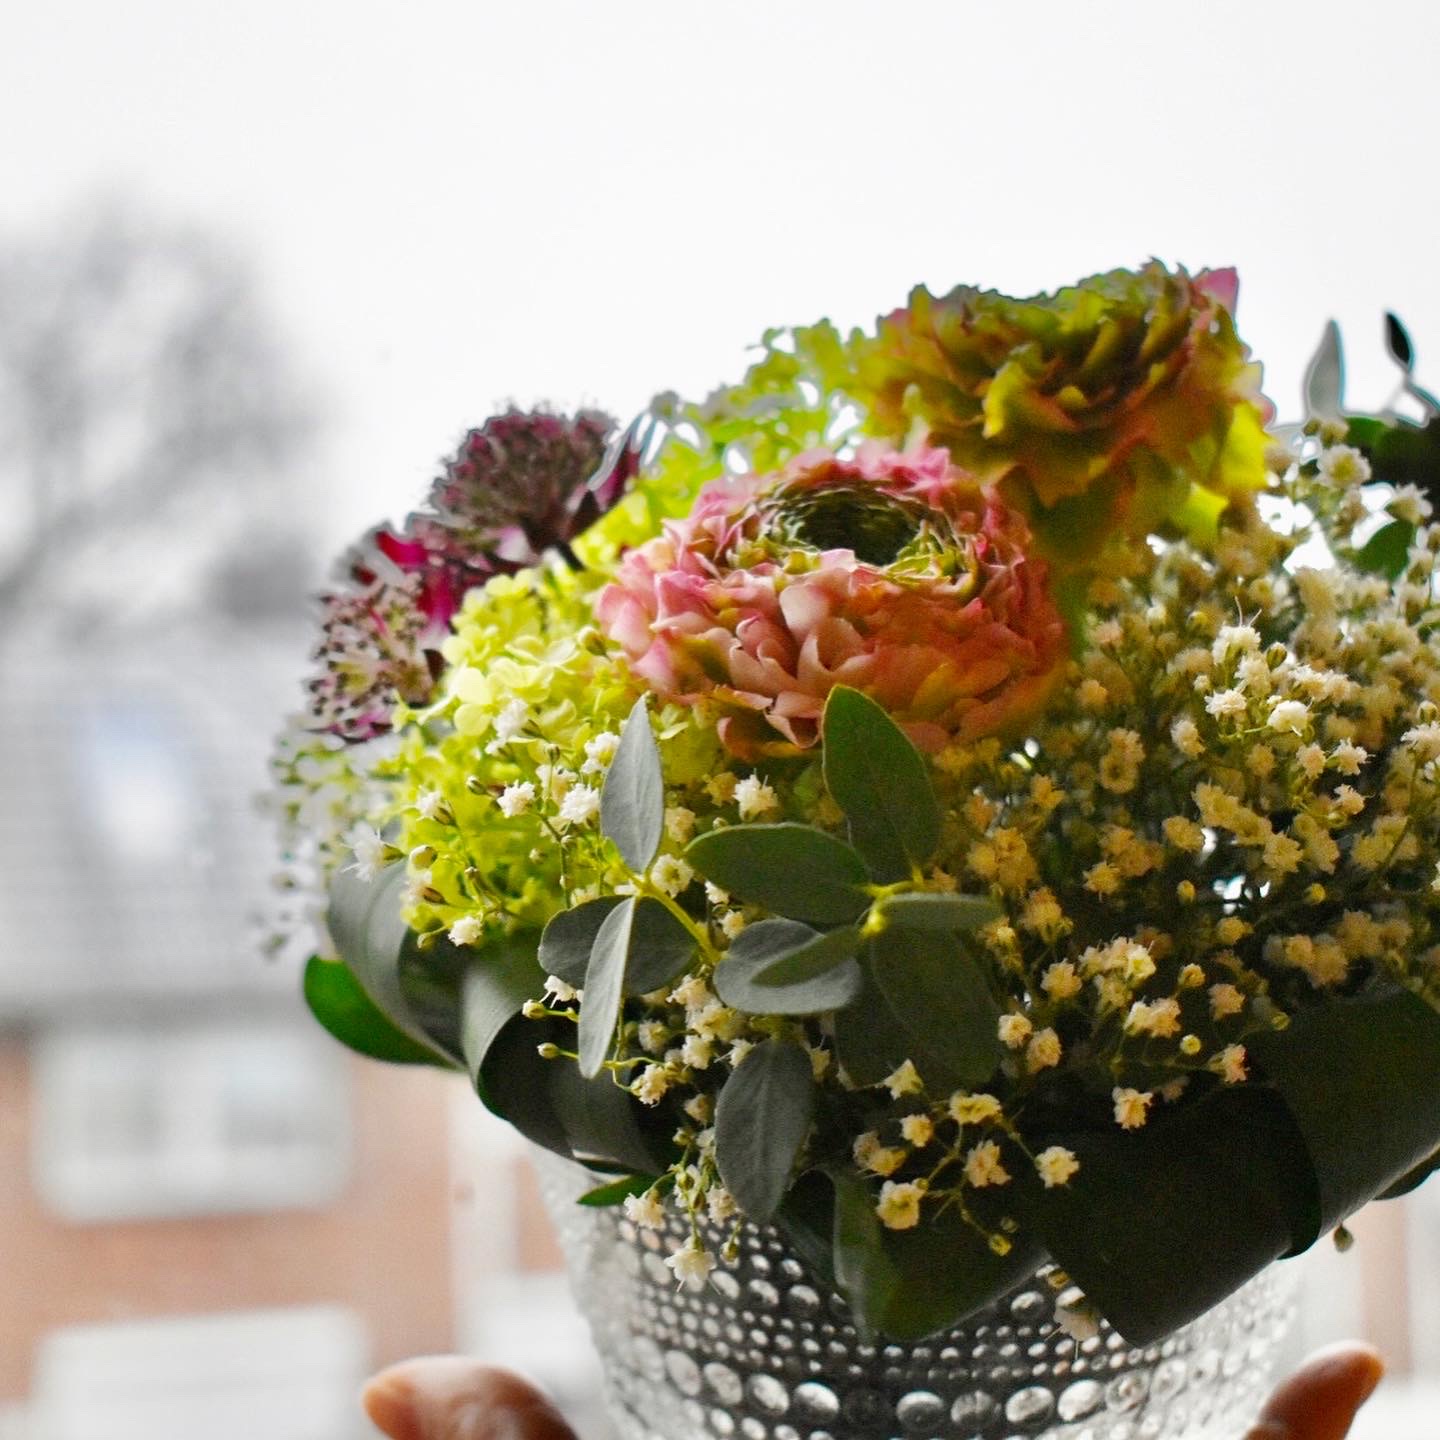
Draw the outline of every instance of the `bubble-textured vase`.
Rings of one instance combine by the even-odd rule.
[[[1236,1440],[1269,1386],[1274,1357],[1293,1314],[1293,1276],[1274,1266],[1204,1317],[1158,1343],[1136,1348],[1103,1324],[1098,1335],[1077,1343],[1054,1325],[1054,1292],[1041,1274],[953,1329],[913,1345],[867,1344],[856,1333],[842,1298],[822,1292],[776,1230],[745,1226],[737,1262],[716,1268],[705,1291],[679,1290],[663,1259],[685,1241],[689,1230],[676,1215],[662,1232],[638,1229],[617,1209],[578,1207],[574,1199],[597,1180],[571,1164],[544,1155],[540,1161],[542,1186],[569,1265],[574,1290],[601,1356],[612,1422],[622,1440],[950,1440]],[[717,1253],[729,1232],[702,1227],[702,1239]]]

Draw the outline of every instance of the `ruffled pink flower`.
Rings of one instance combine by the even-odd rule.
[[[796,752],[815,744],[825,699],[837,683],[859,688],[885,707],[922,747],[934,751],[952,737],[971,739],[1011,728],[1045,701],[1066,653],[1064,623],[1050,591],[1046,566],[1028,554],[1029,532],[1020,516],[983,491],[938,448],[905,453],[869,445],[851,460],[820,451],[801,457],[777,475],[732,478],[706,486],[688,517],[627,556],[598,600],[598,622],[638,672],[664,699],[716,706],[721,737],[730,750],[745,757]]]

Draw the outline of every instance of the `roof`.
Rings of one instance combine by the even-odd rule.
[[[53,636],[23,632],[0,647],[0,962],[0,1016],[21,1017],[57,1007],[121,999],[170,1000],[294,991],[295,976],[261,957],[253,918],[265,904],[272,863],[270,823],[256,811],[255,797],[265,784],[268,745],[282,718],[297,706],[305,640],[300,627],[244,627],[210,615],[129,636],[106,634],[88,642],[58,643]]]

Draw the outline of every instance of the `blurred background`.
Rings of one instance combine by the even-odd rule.
[[[1387,398],[1381,313],[1396,310],[1416,340],[1421,381],[1440,383],[1439,213],[1434,197],[1440,9],[1421,0],[991,4],[984,0],[583,4],[583,0],[392,5],[279,0],[51,0],[8,9],[0,66],[0,1003],[0,1440],[355,1440],[369,1433],[353,1395],[368,1370],[413,1353],[460,1348],[539,1374],[598,1440],[593,1376],[520,1147],[453,1078],[354,1061],[305,1019],[294,962],[261,959],[256,926],[272,867],[270,828],[254,809],[272,733],[298,704],[314,618],[306,603],[338,549],[377,521],[403,519],[460,435],[505,402],[598,405],[624,418],[662,388],[695,395],[742,369],[745,347],[772,323],[869,320],[921,280],[940,291],[964,280],[1023,294],[1147,258],[1241,269],[1240,319],[1283,417],[1298,414],[1301,372],[1329,316],[1343,325],[1357,409]],[[1301,1344],[1358,1333],[1382,1345],[1394,1374],[1360,1436],[1419,1440],[1440,1412],[1440,1185],[1358,1218],[1354,1251],[1309,1259]]]

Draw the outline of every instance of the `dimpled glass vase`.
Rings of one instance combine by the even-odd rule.
[[[1237,1440],[1269,1387],[1276,1352],[1293,1315],[1294,1267],[1273,1266],[1202,1318],[1152,1346],[1134,1347],[1103,1323],[1097,1336],[1077,1342],[1054,1325],[1054,1293],[1041,1273],[951,1330],[911,1345],[867,1344],[856,1333],[842,1298],[822,1293],[776,1230],[745,1226],[736,1263],[716,1268],[705,1291],[679,1290],[663,1259],[685,1242],[689,1230],[674,1216],[662,1232],[637,1228],[616,1208],[588,1208],[574,1201],[598,1179],[570,1163],[545,1154],[538,1159],[542,1188],[566,1256],[574,1291],[601,1357],[611,1418],[620,1440],[941,1440]],[[706,1246],[718,1252],[729,1232],[701,1227]]]

